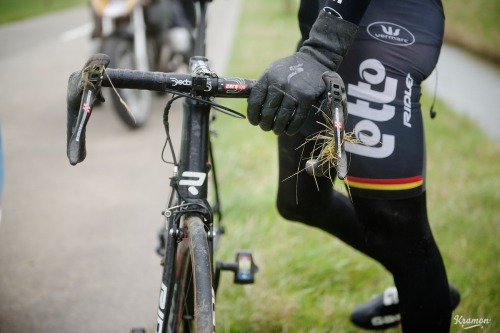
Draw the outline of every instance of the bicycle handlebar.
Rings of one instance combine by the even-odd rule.
[[[177,93],[201,100],[211,101],[214,97],[239,98],[247,98],[255,84],[255,80],[232,77],[219,77],[207,67],[207,59],[202,57],[192,57],[190,66],[193,74],[167,73],[131,70],[125,69],[107,69],[106,67],[109,63],[109,56],[102,54],[96,54],[89,59],[82,71],[73,73],[70,77],[70,83],[68,87],[68,124],[67,155],[71,165],[75,165],[84,160],[86,155],[85,138],[85,130],[93,108],[94,102],[101,99],[101,86],[126,89],[153,90],[151,91]],[[79,109],[74,104],[75,98],[82,95]],[[79,79],[80,83],[75,83],[71,78]],[[241,116],[234,111],[232,115]],[[224,108],[219,105],[219,109]]]
[[[219,77],[207,67],[207,58],[195,57],[191,59],[192,74],[154,72],[123,69],[105,69],[110,59],[105,55],[99,54],[94,56],[88,61],[81,78],[83,82],[81,104],[75,121],[68,130],[68,149],[67,153],[70,163],[74,165],[82,161],[85,157],[85,129],[95,101],[101,98],[100,92],[101,86],[125,89],[134,89],[176,93],[209,101],[214,97],[237,98],[247,98],[255,84],[255,80],[233,77]],[[337,176],[341,179],[346,178],[348,165],[344,142],[345,124],[347,116],[345,86],[340,76],[334,72],[324,72],[323,77],[327,93],[327,111],[332,127],[335,157],[332,162],[337,172]],[[322,169],[325,164],[317,159],[311,159],[306,167],[307,172],[314,175],[319,175],[318,170]],[[73,112],[68,105],[68,113]]]
[[[153,72],[123,69],[111,69],[107,68],[102,81],[102,86],[109,87],[114,86],[114,88],[148,90],[162,92],[194,93],[198,96],[209,97],[240,98],[247,98],[255,84],[255,80],[233,77],[219,77],[214,74],[206,76],[192,76],[191,74],[173,73]]]

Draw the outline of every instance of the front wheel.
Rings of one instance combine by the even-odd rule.
[[[193,215],[184,217],[183,227],[186,232],[186,236],[182,242],[178,244],[175,266],[175,279],[170,306],[168,325],[168,332],[176,333],[178,332],[213,333],[215,330],[215,314],[214,310],[215,302],[212,285],[212,267],[210,257],[210,251],[207,239],[207,232],[204,224],[200,217]]]
[[[140,90],[117,89],[119,96],[111,87],[111,96],[113,104],[120,118],[124,121],[126,125],[133,129],[142,127],[148,121],[151,111],[151,107],[153,95],[152,91]],[[139,68],[134,53],[134,46],[133,39],[120,36],[111,36],[104,40],[102,46],[102,52],[106,54],[110,57],[109,68],[116,68],[135,69]],[[128,106],[128,110],[120,99],[120,96]],[[149,61],[146,59],[140,61]]]

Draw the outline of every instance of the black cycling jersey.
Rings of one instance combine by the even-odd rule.
[[[444,28],[444,16],[441,2],[437,0],[417,1],[372,0],[360,24],[359,31],[355,41],[345,58],[338,71],[346,84],[349,116],[347,123],[346,130],[353,133],[362,144],[346,144],[346,149],[350,154],[350,165],[347,179],[353,194],[377,198],[398,198],[409,197],[420,194],[425,188],[425,151],[420,99],[422,81],[430,75],[438,59]],[[312,2],[303,0],[299,12],[301,32],[305,38],[324,1]],[[303,135],[309,135],[320,129],[316,124],[318,115],[312,113],[302,131]]]

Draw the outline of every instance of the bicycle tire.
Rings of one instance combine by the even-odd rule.
[[[139,90],[117,89],[119,96],[113,89],[111,92],[111,97],[113,105],[120,119],[131,129],[136,129],[145,125],[148,120],[151,113],[151,108],[153,93],[145,90]],[[102,44],[101,51],[110,57],[109,68],[128,68],[132,69],[137,68],[134,59],[134,45],[133,40],[124,36],[112,36],[105,39]],[[133,115],[131,115],[120,99],[120,96],[128,104]]]
[[[212,267],[210,259],[210,252],[205,227],[201,218],[195,215],[189,215],[184,218],[184,228],[186,228],[186,237],[182,242],[178,244],[175,267],[175,279],[169,313],[168,328],[167,332],[172,333],[211,333],[215,331],[215,327],[214,298],[212,286]]]

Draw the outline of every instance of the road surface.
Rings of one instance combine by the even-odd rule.
[[[65,155],[66,120],[65,99],[67,79],[71,72],[80,68],[91,53],[92,47],[88,37],[90,17],[86,7],[63,11],[0,27],[0,86],[0,116],[3,139],[6,178],[3,206],[3,217],[0,227],[0,333],[107,332],[128,332],[132,327],[142,326],[152,330],[156,320],[156,309],[159,293],[161,269],[159,257],[155,253],[156,235],[163,222],[160,213],[164,207],[168,192],[170,168],[159,159],[165,137],[161,118],[161,98],[155,101],[156,108],[146,128],[135,131],[128,130],[106,104],[95,110],[89,124],[87,138],[88,157],[84,163],[73,167],[69,165]],[[213,3],[210,14],[214,17],[224,15],[225,19],[211,19],[208,52],[214,70],[221,74],[229,53],[232,29],[224,28],[224,24],[234,25],[241,1],[219,0]],[[171,111],[174,131],[180,120],[179,112]],[[213,30],[219,30],[215,39]]]

